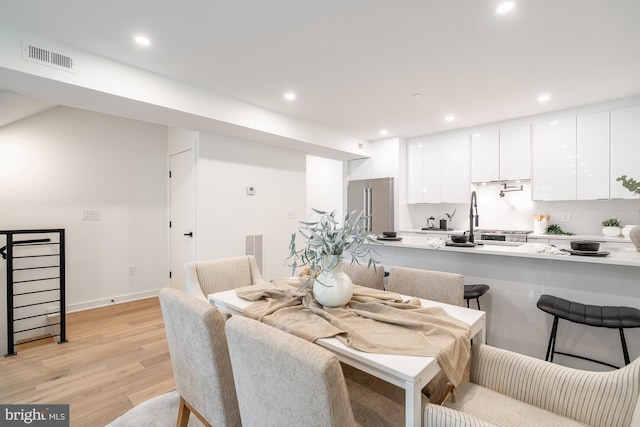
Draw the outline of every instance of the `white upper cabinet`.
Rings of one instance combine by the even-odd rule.
[[[485,127],[477,129],[471,134],[471,182],[477,182],[531,180],[531,138],[530,123],[505,126],[498,127]]]
[[[423,149],[424,147],[422,143],[416,143],[408,143],[406,148],[407,164],[407,203],[412,204],[423,203]]]
[[[350,160],[348,164],[349,172],[349,180],[356,180],[371,179],[372,162],[372,158],[364,158],[360,159]]]
[[[465,133],[453,133],[445,136],[441,141],[441,155],[440,159],[441,167],[441,202],[450,203],[464,203],[470,198],[470,157],[469,136]]]
[[[373,141],[370,145],[370,150],[372,163],[371,168],[371,178],[374,179],[378,178],[395,177],[397,174],[397,170],[399,151],[399,138],[390,138],[385,140]]]
[[[588,114],[577,117],[577,145],[576,149],[577,157],[577,188],[577,200],[609,199],[609,111]]]
[[[499,168],[500,166],[500,160],[499,133],[498,129],[484,129],[471,133],[471,182],[485,182],[498,181],[500,174]]]
[[[640,106],[614,110],[611,111],[611,129],[610,152],[611,157],[610,188],[610,198],[634,198],[638,197],[622,186],[620,182],[616,181],[617,177],[624,175],[640,181]]]
[[[547,120],[534,123],[532,130],[533,137],[532,156],[532,194],[533,200],[576,200],[576,116]]]
[[[441,152],[441,145],[439,139],[429,139],[423,143],[423,177],[422,184],[423,188],[422,201],[424,203],[441,203],[441,186],[442,182],[441,171],[441,164],[440,160]]]
[[[469,196],[470,186],[470,152],[468,135],[460,133],[455,133],[415,138],[407,143],[407,203],[455,203],[466,202]]]
[[[355,180],[372,179],[390,177],[396,177],[398,168],[399,144],[399,138],[388,138],[388,139],[373,141],[370,144],[370,157],[361,159],[349,160],[349,180]]]
[[[500,128],[499,135],[499,147],[500,169],[499,174],[500,180],[527,180],[531,179],[531,131],[529,123],[525,124],[515,125]]]

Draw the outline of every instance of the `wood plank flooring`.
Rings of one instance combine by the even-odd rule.
[[[68,314],[67,319],[67,344],[47,343],[38,346],[26,345],[18,347],[16,356],[0,358],[0,402],[7,404],[19,403],[50,404],[70,404],[70,425],[74,427],[90,427],[103,426],[136,405],[152,397],[175,389],[163,322],[158,299],[154,297],[142,300]]]

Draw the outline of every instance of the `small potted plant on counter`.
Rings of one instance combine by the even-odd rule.
[[[630,238],[635,247],[638,252],[640,252],[640,225],[630,226],[626,226],[623,232],[623,236]],[[622,183],[623,187],[630,191],[632,194],[640,195],[640,182],[632,178],[628,178],[627,175],[622,175],[615,180]]]
[[[443,219],[440,220],[440,229],[445,230],[447,230],[451,227],[449,227],[448,223],[451,224],[457,209],[453,209],[455,210],[451,213],[445,213],[445,215],[448,219],[449,220]],[[452,224],[451,228],[453,228]]]
[[[620,236],[621,232],[621,226],[619,220],[616,218],[611,218],[602,222],[603,229],[602,230],[603,235],[609,237],[616,237]]]

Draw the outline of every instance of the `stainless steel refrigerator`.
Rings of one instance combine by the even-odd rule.
[[[367,221],[367,228],[371,233],[380,234],[386,231],[394,231],[394,179],[390,177],[377,179],[349,181],[348,186],[348,212],[357,211],[364,211],[369,217]]]

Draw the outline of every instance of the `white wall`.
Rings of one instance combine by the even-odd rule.
[[[306,158],[306,218],[313,214],[312,208],[329,212],[334,211],[339,212],[338,217],[344,217],[343,207],[344,199],[344,186],[343,171],[345,166],[344,162],[336,160],[307,155]]]
[[[305,175],[306,156],[302,153],[209,133],[201,133],[198,154],[197,177],[198,259],[206,259],[245,255],[245,235],[263,235],[264,258],[262,274],[268,279],[289,276],[291,272],[284,262],[287,256],[290,235],[296,230],[299,221],[304,219],[306,206]],[[247,195],[247,186],[255,187],[255,196]]]
[[[58,107],[0,128],[0,229],[66,228],[66,293],[68,310],[80,309],[151,295],[168,283],[167,266],[166,127],[63,107]],[[81,220],[81,208],[100,209],[100,220]],[[0,293],[5,294],[5,262],[0,260]],[[129,275],[128,265],[136,265],[137,274]],[[6,306],[2,304],[0,317],[4,322]],[[4,246],[4,237],[0,236],[0,246]]]

